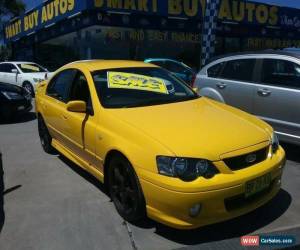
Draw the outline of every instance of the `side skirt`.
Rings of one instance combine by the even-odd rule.
[[[104,174],[88,163],[80,158],[71,151],[65,147],[55,139],[53,137],[52,141],[52,145],[55,149],[61,153],[70,160],[80,167],[88,172],[94,176],[103,183],[104,183]]]

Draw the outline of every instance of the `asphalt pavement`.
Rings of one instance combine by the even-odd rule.
[[[103,186],[94,178],[60,155],[49,155],[43,152],[39,140],[37,130],[37,123],[34,113],[29,114],[9,124],[0,124],[0,149],[2,153],[3,167],[0,163],[0,250],[36,249],[40,250],[49,249],[53,250],[68,249],[76,250],[89,249],[178,249],[187,247],[193,249],[241,249],[239,236],[262,234],[278,234],[295,235],[299,244],[300,236],[300,147],[284,144],[287,154],[288,161],[284,172],[282,188],[278,195],[269,203],[253,212],[244,216],[226,222],[204,227],[196,230],[183,231],[172,229],[148,219],[137,225],[133,225],[126,222],[118,215]]]

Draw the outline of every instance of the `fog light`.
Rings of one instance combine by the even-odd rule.
[[[201,206],[202,208],[201,204],[195,204],[195,205],[191,207],[189,213],[190,217],[194,217],[198,216],[201,210]]]

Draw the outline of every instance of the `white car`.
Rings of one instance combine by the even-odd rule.
[[[36,84],[48,78],[49,74],[48,70],[41,66],[35,63],[31,62],[0,62],[0,82],[12,84],[24,87],[33,97],[34,95]]]

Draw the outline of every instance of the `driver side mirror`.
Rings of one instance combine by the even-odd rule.
[[[67,110],[71,112],[84,113],[86,113],[87,109],[87,107],[86,102],[82,101],[71,101],[67,103]]]
[[[19,73],[17,69],[12,69],[11,72],[17,74]]]

